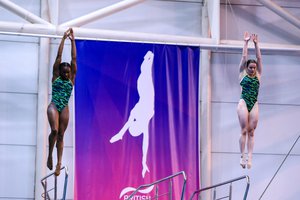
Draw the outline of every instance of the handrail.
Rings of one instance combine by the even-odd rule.
[[[183,175],[184,182],[183,184],[181,196],[181,200],[185,199],[184,198],[185,189],[186,183],[186,176],[184,171],[181,171],[169,176],[162,179],[161,179],[149,184],[145,184],[140,186],[129,196],[128,200],[132,199],[135,194],[141,189],[150,187],[151,186],[156,185],[169,179],[171,179],[181,174]]]
[[[43,196],[45,200],[47,199],[51,200],[50,199],[48,192],[53,190],[54,189],[54,200],[58,199],[57,198],[57,175],[56,177],[55,172],[53,172],[49,174],[41,179],[41,183],[44,189],[44,193],[42,194],[42,198]],[[65,178],[64,185],[63,196],[62,200],[65,200],[66,198],[67,185],[69,172],[67,166],[62,166],[64,167],[61,167],[60,171],[64,169],[65,169]],[[54,188],[52,188],[48,190],[47,189],[47,178],[49,178],[50,177],[54,175]]]
[[[247,184],[246,187],[243,200],[246,200],[248,193],[250,185],[250,180],[249,176],[245,175],[247,176],[242,176],[237,178],[226,181],[218,184],[203,188],[195,191],[192,195],[190,199],[191,200],[192,200],[194,196],[198,193],[200,193],[206,190],[207,190],[221,186],[231,183],[244,179],[246,179]]]

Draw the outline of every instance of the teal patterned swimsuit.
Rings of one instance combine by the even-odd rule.
[[[73,87],[71,80],[64,80],[59,76],[52,84],[52,98],[51,103],[52,101],[55,105],[58,111],[61,112],[68,104],[68,102],[70,98]]]
[[[247,106],[248,112],[250,112],[257,101],[257,100],[259,89],[260,84],[258,79],[257,76],[253,77],[251,77],[247,75],[245,75],[240,83],[240,84],[242,88],[241,99],[245,99],[244,100]]]

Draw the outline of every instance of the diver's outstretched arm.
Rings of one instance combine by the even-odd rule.
[[[262,71],[262,58],[260,49],[258,45],[258,36],[257,34],[253,34],[252,37],[253,43],[254,41],[255,50],[257,61],[257,70],[260,75],[261,75]]]
[[[242,56],[239,67],[240,67],[240,73],[245,69],[247,60],[248,58],[248,43],[251,37],[250,36],[248,32],[246,31],[244,34],[244,44],[243,49]]]

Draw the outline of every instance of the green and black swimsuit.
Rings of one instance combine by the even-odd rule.
[[[247,106],[248,112],[250,112],[257,101],[257,100],[259,89],[260,84],[258,79],[257,76],[251,77],[247,75],[245,75],[241,81],[240,84],[242,88],[241,99],[245,99],[244,100]]]
[[[52,98],[51,103],[52,101],[55,105],[58,111],[60,112],[67,106],[72,92],[73,86],[73,85],[70,79],[66,80],[64,80],[59,76],[52,84]]]

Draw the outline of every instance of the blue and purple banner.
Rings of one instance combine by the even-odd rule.
[[[186,200],[194,190],[199,188],[198,104],[199,60],[200,48],[170,45],[76,40],[78,68],[75,87],[75,187],[74,194],[75,200],[110,200],[127,199],[134,189],[141,185],[148,184],[181,171],[185,172],[187,176],[187,185],[185,195]],[[172,183],[173,199],[180,199],[183,180],[175,177]],[[155,189],[148,188],[137,193],[135,199],[148,199],[155,194]],[[159,194],[168,191],[169,182],[159,187]]]

